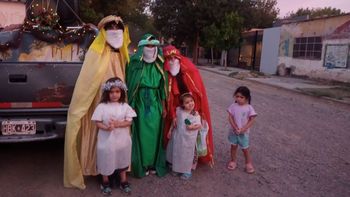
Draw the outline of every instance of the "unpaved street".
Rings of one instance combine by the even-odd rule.
[[[152,175],[141,179],[129,178],[132,185],[132,196],[186,196],[190,197],[201,196],[321,196],[350,196],[350,106],[304,95],[260,84],[234,79],[205,71],[201,71],[208,93],[214,131],[215,155],[215,165],[213,169],[206,166],[199,166],[190,181],[183,181],[176,177],[169,175],[163,178],[158,178]],[[101,196],[95,177],[86,177],[87,189],[83,190],[64,188],[62,183],[63,171],[63,140],[42,143],[10,144],[0,144],[0,196]],[[252,103],[259,116],[251,131],[251,149],[256,171],[252,176],[243,172],[244,162],[241,151],[238,155],[238,169],[231,171],[226,170],[226,164],[229,159],[229,144],[226,138],[229,126],[226,109],[232,102],[232,94],[239,85],[246,85],[252,90]],[[120,190],[113,189],[113,196],[121,196]]]

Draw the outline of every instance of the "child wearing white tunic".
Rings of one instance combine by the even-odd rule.
[[[129,132],[129,128],[132,122],[132,118],[137,116],[135,112],[126,102],[126,93],[127,89],[125,84],[118,78],[110,78],[103,86],[103,91],[101,103],[98,105],[93,114],[92,119],[96,124],[99,129],[97,139],[97,170],[102,176],[103,182],[102,180],[101,190],[103,194],[111,195],[111,188],[109,183],[108,176],[113,174],[114,170],[119,170],[121,182],[120,189],[127,193],[131,192],[131,188],[127,181],[126,172],[131,162],[131,137]]]
[[[172,168],[173,174],[181,173],[181,179],[187,180],[191,178],[191,171],[195,155],[195,149],[198,132],[201,127],[201,118],[198,112],[194,110],[195,103],[193,97],[191,93],[185,93],[180,96],[180,101],[181,107],[176,107],[176,120],[173,121],[173,129],[168,133],[168,138],[170,138],[167,149],[167,161],[172,163]]]

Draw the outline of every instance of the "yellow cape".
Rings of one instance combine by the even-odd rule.
[[[83,65],[76,83],[69,109],[68,113],[65,137],[64,160],[64,187],[76,187],[81,189],[85,189],[84,179],[80,161],[79,158],[80,140],[81,134],[79,133],[82,126],[81,123],[82,118],[86,115],[95,98],[99,91],[110,60],[110,53],[105,53],[107,46],[105,37],[106,33],[102,27],[99,33],[90,47],[85,57]],[[125,25],[124,34],[123,46],[119,49],[121,54],[122,70],[125,71],[125,66],[127,62],[129,62],[128,46],[130,42],[128,29]],[[125,73],[122,73],[123,81]]]

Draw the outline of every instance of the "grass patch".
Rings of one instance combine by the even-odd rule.
[[[350,98],[350,87],[337,87],[333,88],[298,88],[298,90],[300,90],[306,93],[319,97],[328,97],[340,100],[344,100],[346,98]]]
[[[265,74],[261,72],[253,70],[254,71],[250,71],[253,75],[260,76],[265,76]]]
[[[237,75],[239,72],[235,71],[235,72],[228,73],[230,74],[227,76],[232,77],[233,77]]]

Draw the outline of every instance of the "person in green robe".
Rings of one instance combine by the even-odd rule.
[[[163,177],[166,173],[166,153],[162,144],[163,136],[164,117],[166,116],[166,112],[165,105],[167,97],[167,76],[163,67],[163,55],[158,41],[152,34],[145,34],[139,42],[137,52],[130,58],[130,62],[126,70],[126,81],[128,88],[128,101],[130,106],[136,111],[137,115],[131,128],[132,142],[132,153],[131,172],[133,176],[140,178],[152,173]]]

